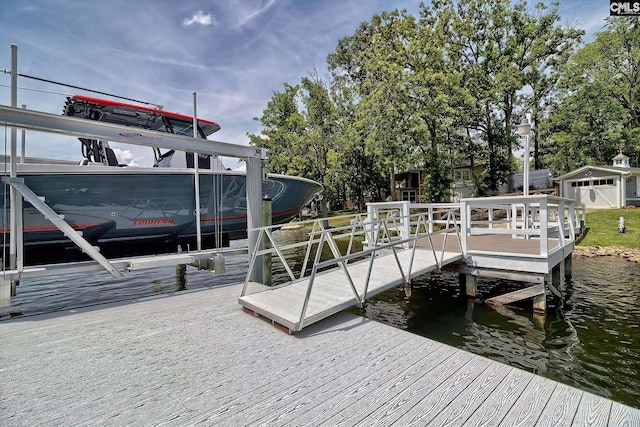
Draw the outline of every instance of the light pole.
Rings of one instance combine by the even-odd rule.
[[[517,131],[518,135],[524,138],[524,155],[523,178],[523,195],[529,195],[529,167],[530,159],[529,138],[531,129],[531,125],[528,120],[526,116],[523,116],[521,122],[518,126]]]

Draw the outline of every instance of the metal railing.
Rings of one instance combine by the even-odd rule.
[[[414,259],[419,240],[427,239],[433,255],[433,259],[439,269],[442,265],[448,236],[454,233],[461,248],[461,240],[459,226],[459,208],[452,206],[443,207],[431,212],[427,211],[404,215],[409,209],[404,205],[395,206],[388,204],[369,204],[367,214],[362,214],[320,219],[298,223],[295,225],[311,227],[306,235],[309,240],[281,245],[275,234],[283,225],[256,228],[258,235],[256,244],[251,253],[248,271],[251,272],[260,257],[269,255],[277,257],[291,281],[273,288],[309,279],[300,313],[300,327],[302,327],[316,277],[323,271],[335,267],[342,271],[348,283],[351,292],[360,305],[366,300],[374,262],[382,253],[393,256],[403,281],[408,283],[412,276]],[[347,267],[349,263],[357,260],[368,263],[367,275],[364,280],[364,288],[359,292]],[[307,246],[300,273],[296,274],[287,259],[285,252]],[[408,269],[404,270],[398,255],[400,251],[411,251]],[[441,248],[437,251],[431,236],[441,233],[444,237]],[[242,291],[241,297],[247,294],[251,274],[247,273]],[[346,253],[342,254],[338,244],[339,239],[348,239]],[[325,246],[329,248],[329,259],[322,259]],[[362,241],[362,250],[354,250],[356,240]],[[345,225],[330,226],[329,221]],[[263,242],[267,242],[271,246],[263,249]],[[313,263],[309,272],[306,271],[311,261]],[[441,229],[434,232],[434,225]]]
[[[529,240],[534,238],[539,240],[539,251],[537,256],[548,257],[550,253],[561,249],[575,241],[575,236],[584,224],[584,210],[575,206],[575,202],[571,199],[545,195],[529,195],[464,199],[460,201],[463,236],[463,247],[467,250],[469,236],[508,235],[515,239],[520,238]],[[558,246],[549,249],[549,238],[558,238]]]

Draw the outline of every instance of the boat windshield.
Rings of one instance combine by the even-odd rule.
[[[193,123],[186,121],[173,118],[167,118],[170,126],[171,131],[175,134],[189,136],[193,136]],[[198,128],[198,133],[200,138],[206,138],[200,128]]]

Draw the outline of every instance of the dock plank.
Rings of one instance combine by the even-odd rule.
[[[291,421],[303,416],[308,419],[308,412],[321,406],[325,406],[327,401],[336,396],[335,390],[342,390],[340,402],[353,401],[348,389],[362,390],[362,384],[373,379],[378,381],[387,376],[396,373],[398,364],[405,363],[413,357],[402,350],[406,345],[415,346],[417,351],[423,350],[430,353],[435,346],[412,339],[399,344],[393,345],[385,352],[378,351],[359,354],[340,364],[335,364],[330,371],[322,375],[322,384],[315,380],[309,381],[311,387],[305,388],[297,388],[291,393],[281,395],[276,398],[266,399],[253,406],[245,413],[240,413],[229,420],[253,424],[266,424],[277,425],[285,423],[287,418]],[[367,375],[355,383],[350,373],[360,370],[362,372],[375,372],[374,379]],[[332,412],[338,411],[338,407],[332,406]]]
[[[466,357],[465,353],[452,349],[451,353],[447,357],[442,359],[442,362],[432,369],[426,372],[414,382],[403,389],[385,403],[369,414],[361,421],[356,425],[389,425],[395,422],[413,408],[417,408],[424,397],[430,395],[438,387],[458,372],[470,366],[471,370],[475,369],[480,358],[474,357],[470,358]]]
[[[612,405],[609,420],[609,426],[634,427],[640,427],[640,410],[621,404],[617,402],[613,402]]]
[[[213,425],[380,425],[453,421],[465,425],[481,425],[477,420],[498,419],[497,425],[530,425],[548,420],[574,426],[585,420],[593,425],[638,425],[640,411],[557,383],[385,325],[343,312],[314,324],[292,336],[283,333],[269,323],[244,313],[235,302],[241,290],[239,285],[76,311],[69,313],[12,320],[0,322],[3,344],[0,349],[0,423],[4,426],[33,425]],[[561,408],[562,399],[568,400],[560,418],[546,411]]]
[[[446,409],[428,422],[433,425],[446,426],[456,426],[465,424],[467,419],[474,413],[495,390],[507,376],[511,374],[515,369],[505,369],[503,366],[492,364],[481,373],[474,381],[454,398]]]
[[[501,305],[507,305],[524,299],[531,298],[545,294],[545,284],[537,284],[523,289],[518,290],[505,294],[487,299],[485,302],[488,304]]]
[[[400,350],[412,337],[396,336],[392,331],[388,331],[388,339],[382,342],[374,336],[370,342],[360,342],[356,345],[351,347],[349,351],[342,352],[339,358],[329,355],[322,358],[323,362],[320,369],[312,364],[306,364],[303,369],[313,369],[317,376],[312,378],[301,376],[299,369],[295,374],[287,378],[277,374],[275,379],[279,386],[277,393],[271,395],[267,394],[258,402],[252,402],[248,405],[236,407],[233,413],[227,413],[224,417],[208,418],[201,420],[208,422],[212,421],[219,422],[224,420],[233,424],[252,422],[254,420],[262,418],[265,414],[270,413],[276,407],[285,406],[292,400],[311,393],[331,378],[338,371],[344,376],[360,368],[364,369],[369,368],[374,369],[383,367],[392,362],[400,355]],[[322,383],[318,382],[317,378],[322,378]]]
[[[559,383],[547,380],[541,377],[534,377],[529,383],[527,387],[514,404],[502,420],[501,423],[505,425],[525,427],[534,425],[538,420],[553,392]]]
[[[579,404],[584,392],[581,390],[562,384],[558,384],[554,390],[539,418],[535,425],[538,426],[561,426],[571,424],[575,416]]]
[[[607,426],[612,405],[611,401],[604,400],[590,393],[584,393],[579,405],[573,421],[574,424],[589,427]]]
[[[465,425],[472,427],[476,426],[491,427],[499,426],[501,421],[532,380],[534,375],[519,369],[513,369],[495,389],[472,415],[466,420]]]
[[[406,412],[398,421],[402,425],[427,425],[443,411],[447,411],[449,406],[461,392],[467,388],[477,377],[490,367],[491,363],[488,359],[478,357],[457,371],[451,374],[448,379],[442,383],[426,396],[421,399]]]
[[[421,377],[431,370],[435,368],[445,360],[453,353],[453,349],[448,346],[441,345],[432,352],[427,354],[421,353],[424,358],[416,360],[415,357],[407,363],[402,363],[398,362],[396,367],[398,370],[393,376],[393,373],[388,373],[389,378],[381,378],[381,381],[387,380],[374,392],[362,397],[350,406],[343,409],[335,415],[327,420],[329,422],[334,422],[338,425],[355,425],[367,418],[377,409],[388,402],[410,386]],[[327,389],[327,393],[331,393],[332,399],[324,404],[329,409],[332,403],[341,398]],[[287,414],[288,419],[292,422],[291,414]],[[411,358],[411,352],[406,355]]]

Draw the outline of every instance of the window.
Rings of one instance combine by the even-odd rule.
[[[193,136],[193,123],[188,121],[181,120],[170,118],[168,120],[171,127],[171,131],[175,134],[189,136]],[[198,131],[200,138],[205,138],[199,126]]]
[[[610,178],[611,179],[595,179],[592,181],[577,181],[571,182],[571,187],[579,187],[588,186],[592,185],[595,186],[614,185],[614,179]]]
[[[455,169],[454,174],[456,181],[467,181],[471,179],[471,174],[469,169]]]

